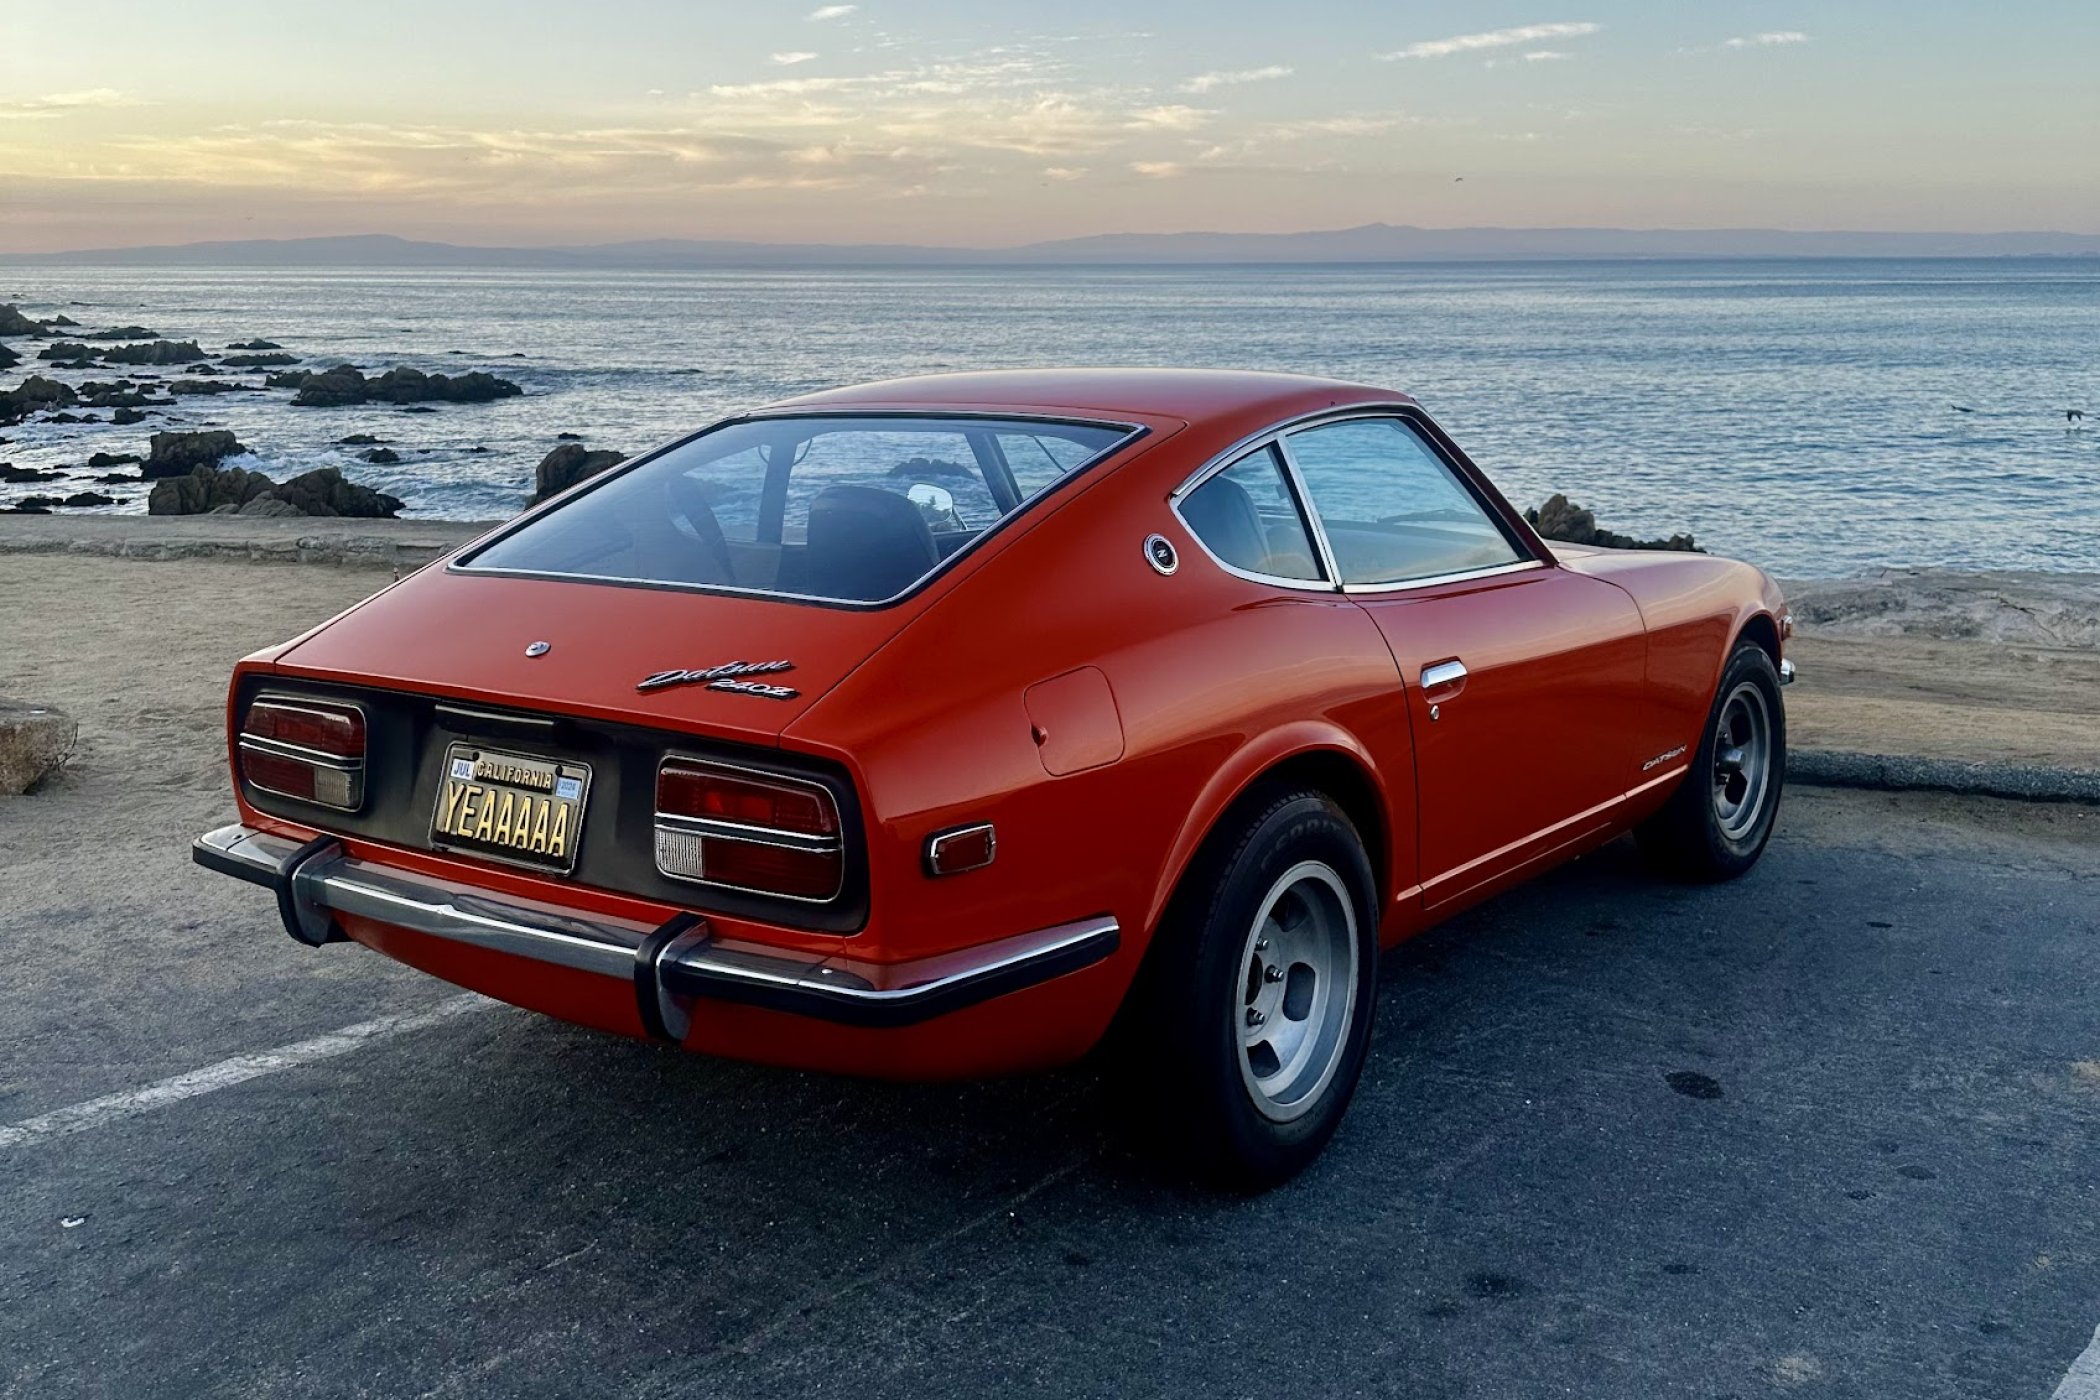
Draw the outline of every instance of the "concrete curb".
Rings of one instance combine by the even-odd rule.
[[[1787,781],[1814,786],[1859,788],[1890,791],[1924,790],[2032,801],[2078,802],[2100,805],[2100,772],[1991,762],[1966,763],[1943,759],[1795,749],[1787,754]]]

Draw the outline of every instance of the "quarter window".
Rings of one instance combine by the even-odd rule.
[[[1183,500],[1179,511],[1188,527],[1217,558],[1237,570],[1273,578],[1318,581],[1322,576],[1308,528],[1273,447],[1262,447],[1211,477]]]
[[[1316,510],[1345,585],[1393,584],[1520,563],[1524,556],[1448,465],[1412,427],[1398,418],[1367,418],[1332,423],[1289,434],[1284,443]]]

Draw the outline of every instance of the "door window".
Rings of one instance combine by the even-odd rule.
[[[1526,557],[1432,447],[1404,420],[1383,417],[1346,420],[1301,430],[1285,437],[1286,448],[1309,494],[1345,585],[1395,584],[1517,563]]]
[[[1319,582],[1322,574],[1304,517],[1272,447],[1262,447],[1211,477],[1179,503],[1183,521],[1212,554],[1235,570],[1271,578]]]

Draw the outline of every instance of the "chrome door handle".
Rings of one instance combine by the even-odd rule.
[[[1453,659],[1427,666],[1422,670],[1420,679],[1422,688],[1426,691],[1446,688],[1465,680],[1469,673],[1462,661]]]

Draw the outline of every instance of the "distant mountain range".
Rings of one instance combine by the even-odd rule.
[[[824,244],[665,239],[560,247],[493,247],[410,240],[383,234],[272,240],[223,241],[34,254],[0,254],[0,266],[49,265],[239,267],[344,267],[673,269],[792,266],[1329,263],[1623,259],[2100,256],[2100,234],[2040,232],[1970,233],[1814,232],[1757,229],[1657,230],[1582,228],[1426,228],[1375,223],[1349,229],[1276,234],[1198,232],[1099,235],[988,249],[892,244]]]

